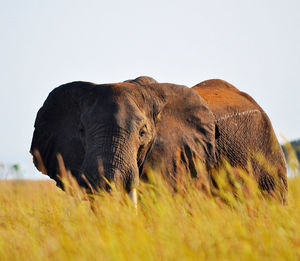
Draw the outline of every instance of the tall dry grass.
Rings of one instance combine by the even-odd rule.
[[[227,181],[228,171],[219,172],[219,190],[217,195],[213,196],[198,189],[195,183],[188,181],[186,185],[175,193],[170,192],[168,185],[153,172],[151,184],[142,183],[139,189],[139,203],[137,215],[132,203],[124,193],[114,190],[110,194],[104,193],[94,197],[92,201],[86,200],[87,196],[70,183],[66,193],[55,187],[54,183],[46,181],[0,181],[0,260],[240,260],[300,260],[300,178],[296,171],[289,181],[289,190],[288,205],[284,206],[277,201],[269,200],[262,196],[255,183],[249,178],[246,189],[237,182],[233,192]]]
[[[238,200],[226,195],[231,204],[224,204],[220,199],[207,196],[193,188],[184,193],[171,194],[163,182],[154,186],[143,184],[139,190],[140,196],[138,214],[136,215],[134,208],[126,196],[116,191],[106,195],[96,197],[94,203],[94,211],[91,210],[89,201],[80,200],[80,196],[76,197],[70,196],[56,188],[51,182],[0,182],[0,260],[7,260],[263,260],[300,260],[300,177],[289,179],[289,201],[287,207],[254,195],[250,197]]]

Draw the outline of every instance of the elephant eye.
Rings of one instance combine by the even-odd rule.
[[[140,128],[139,135],[140,137],[144,137],[145,136],[147,132],[146,131],[146,126],[144,126],[141,130]]]

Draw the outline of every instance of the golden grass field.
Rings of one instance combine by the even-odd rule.
[[[172,194],[164,183],[158,180],[155,185],[141,184],[139,191],[139,205],[137,213],[125,193],[115,192],[95,197],[92,211],[89,201],[81,199],[85,196],[78,191],[72,196],[55,187],[52,181],[0,181],[0,260],[7,260],[240,260],[300,260],[300,177],[289,178],[289,197],[287,206],[263,198],[255,188],[245,196],[241,191],[238,198],[232,196],[232,193],[224,191],[222,197],[226,198],[226,204],[219,198],[206,195],[192,186],[187,191]]]

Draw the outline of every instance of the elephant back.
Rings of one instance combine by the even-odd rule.
[[[263,111],[260,107],[255,101],[252,97],[245,93],[240,91],[232,85],[225,81],[217,79],[211,79],[213,80],[208,80],[195,85],[192,89],[198,93],[208,104],[210,108],[213,112],[217,119],[223,117],[228,114],[236,112],[237,113],[248,111],[256,110]]]
[[[240,91],[230,84],[222,80],[215,79],[202,82],[191,88],[195,91],[204,99],[215,116],[216,134],[216,150],[218,162],[222,162],[222,159],[226,159],[233,167],[241,168],[247,171],[253,173],[259,185],[262,190],[270,191],[279,190],[281,201],[285,201],[287,189],[286,164],[281,147],[277,139],[270,120],[268,116],[252,97],[245,93]]]

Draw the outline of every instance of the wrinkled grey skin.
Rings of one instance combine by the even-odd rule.
[[[176,184],[181,173],[197,178],[204,179],[211,183],[209,174],[210,170],[218,166],[222,149],[217,141],[221,132],[218,128],[216,117],[204,99],[195,91],[184,86],[165,83],[159,83],[148,77],[141,77],[137,79],[115,84],[104,84],[98,85],[86,82],[75,82],[63,85],[55,89],[51,92],[37,115],[31,149],[35,164],[39,169],[56,181],[58,186],[62,187],[57,159],[58,154],[62,155],[66,168],[69,169],[80,185],[88,190],[91,186],[94,190],[103,189],[110,190],[107,181],[114,182],[129,192],[138,185],[140,177],[144,176],[145,166],[152,168],[162,167],[170,182]],[[198,169],[198,160],[203,164],[204,168]],[[243,149],[247,151],[247,143]],[[39,152],[42,162],[39,158],[37,152]]]

